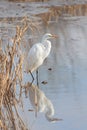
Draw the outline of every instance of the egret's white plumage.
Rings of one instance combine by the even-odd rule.
[[[56,36],[49,33],[46,33],[43,37],[41,41],[41,43],[37,43],[32,46],[28,54],[28,68],[27,66],[28,71],[32,72],[38,68],[39,66],[43,64],[43,62],[45,59],[49,54],[51,50],[51,42],[47,39],[53,38]]]

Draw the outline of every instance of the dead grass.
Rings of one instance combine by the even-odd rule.
[[[16,26],[16,33],[14,37],[12,39],[12,45],[11,45],[8,43],[5,50],[3,48],[3,43],[1,39],[0,42],[0,129],[3,130],[27,130],[27,128],[23,121],[18,112],[17,106],[20,105],[21,107],[23,106],[22,99],[23,92],[26,94],[27,91],[29,86],[25,88],[24,89],[23,80],[23,71],[24,55],[22,52],[21,47],[21,43],[25,34],[27,30],[31,30],[32,34],[34,32],[36,28],[36,24],[33,24],[33,23],[30,19],[24,18],[20,21],[20,25]],[[53,6],[50,8],[48,13],[42,14],[37,15],[40,16],[46,25],[50,21],[58,19],[58,17],[63,15],[64,14],[69,14],[72,16],[86,16],[87,14],[87,5],[85,5],[87,4],[79,5],[61,6],[53,7]],[[17,91],[18,90],[20,91]]]
[[[76,5],[71,5],[57,6],[52,6],[49,8],[49,12],[48,13],[46,12],[47,13],[38,14],[37,16],[41,17],[41,18],[44,24],[45,22],[45,25],[48,25],[49,21],[58,21],[58,18],[61,16],[67,15],[72,16],[87,16],[87,4],[74,4]]]
[[[1,40],[0,45],[0,129],[3,130],[28,130],[26,126],[20,116],[17,109],[17,107],[20,103],[20,106],[22,106],[22,97],[23,91],[25,94],[24,88],[22,84],[23,80],[23,66],[24,54],[22,53],[21,46],[21,42],[26,31],[29,29],[30,29],[33,33],[36,28],[35,24],[33,24],[31,20],[26,18],[25,18],[20,22],[21,24],[16,27],[16,33],[14,37],[12,39],[12,45],[7,44],[6,50],[3,50],[3,44]],[[17,91],[18,90],[20,91]]]

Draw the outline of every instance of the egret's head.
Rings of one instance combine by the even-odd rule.
[[[43,36],[42,40],[47,40],[53,38],[57,38],[57,35],[49,34],[51,33],[47,33]]]

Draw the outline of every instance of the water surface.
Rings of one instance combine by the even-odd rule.
[[[39,84],[41,89],[52,102],[54,106],[55,112],[55,116],[64,120],[59,122],[53,123],[51,123],[47,121],[42,113],[38,114],[37,118],[35,118],[35,116],[33,112],[29,112],[28,109],[33,106],[31,106],[29,101],[30,100],[26,99],[27,100],[24,107],[25,109],[23,114],[24,120],[25,118],[26,124],[32,130],[41,130],[39,129],[46,130],[78,130],[87,129],[87,100],[86,102],[87,96],[87,17],[85,16],[66,17],[61,16],[55,23],[55,21],[51,22],[48,26],[46,26],[41,23],[42,33],[41,31],[39,35],[37,34],[35,38],[33,35],[33,44],[35,40],[37,42],[38,42],[42,35],[47,32],[58,34],[59,38],[55,40],[51,40],[52,44],[52,48],[51,53],[44,63],[39,69]],[[1,13],[0,17],[15,17],[31,16],[32,18],[32,14],[37,14],[45,12],[49,11],[48,10],[48,8],[44,9],[41,5],[48,6],[49,6],[49,4],[45,2],[44,4],[39,2],[35,3],[36,2],[31,3],[9,3],[1,2],[0,7]],[[5,39],[8,34],[9,34],[9,38],[15,34],[14,29],[17,24],[18,21],[12,21],[11,23],[9,19],[9,23],[4,23],[0,22],[0,31],[1,29],[0,36],[4,36],[3,40]],[[45,85],[41,83],[42,81],[46,81],[49,82]],[[26,38],[29,39],[29,34],[27,34]],[[52,68],[52,70],[48,70],[48,68]],[[3,15],[3,9],[5,14],[4,16]],[[2,34],[3,29],[5,33]],[[9,10],[9,7],[11,7],[11,10]],[[30,77],[26,77],[27,80]],[[35,17],[37,21],[38,18]],[[53,2],[57,3],[57,1]],[[52,1],[51,5],[53,5]]]
[[[46,130],[51,129],[55,129],[66,130],[64,129],[71,130],[79,130],[86,129],[87,127],[87,122],[86,124],[87,118],[87,100],[86,102],[87,94],[87,42],[86,38],[87,32],[87,24],[86,22],[87,18],[81,17],[77,17],[69,19],[65,20],[61,18],[58,23],[55,24],[55,23],[50,26],[49,27],[50,32],[54,31],[54,33],[58,34],[59,38],[58,40],[52,40],[52,50],[50,55],[46,60],[44,64],[39,69],[39,80],[40,82],[44,80],[48,81],[48,85],[44,85],[40,84],[41,89],[42,89],[52,102],[54,104],[55,112],[55,116],[56,116],[63,119],[63,121],[55,123],[56,124],[51,124],[44,119],[45,118],[40,115],[37,119],[35,123],[35,127],[32,129],[44,129]],[[48,68],[52,68],[51,72],[50,70],[49,72]]]

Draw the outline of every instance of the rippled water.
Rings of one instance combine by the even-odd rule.
[[[85,130],[87,127],[87,100],[86,102],[87,96],[87,17],[85,16],[86,17],[80,16],[82,17],[60,17],[58,21],[59,22],[54,22],[50,23],[48,27],[42,25],[42,30],[41,35],[46,32],[49,32],[57,34],[60,37],[56,40],[51,40],[52,44],[52,49],[51,53],[44,63],[39,69],[39,81],[40,87],[46,95],[52,102],[54,106],[55,112],[55,116],[64,120],[59,122],[53,123],[51,123],[47,121],[42,113],[38,114],[37,118],[35,120],[35,116],[33,112],[28,112],[29,107],[28,102],[29,104],[29,100],[27,100],[25,108],[24,119],[26,120],[26,124],[28,125],[31,130],[41,130],[39,129],[46,130],[80,130],[84,129]],[[26,15],[31,16],[36,13],[40,12],[48,11],[48,8],[45,10],[41,7],[42,3],[30,3],[32,4],[25,3],[17,4],[19,3],[13,4],[14,3],[6,4],[3,1],[0,5],[1,9],[5,11],[5,17],[19,17]],[[14,29],[15,23],[12,23],[8,26],[7,24],[6,29],[7,27],[9,28],[6,35],[9,31],[11,36],[13,27]],[[49,82],[45,85],[41,83],[42,81],[46,81]],[[5,29],[4,24],[1,24],[2,30]],[[0,17],[3,17],[3,13],[2,11]],[[48,68],[52,68],[52,70],[48,70]],[[44,6],[45,6],[49,3],[45,3]],[[11,7],[11,10],[9,10],[9,7]],[[15,10],[15,6],[16,8],[18,10]]]
[[[86,129],[87,127],[87,122],[86,124],[87,118],[87,100],[86,102],[87,94],[87,42],[86,38],[87,32],[87,18],[85,17],[79,17],[81,18],[75,17],[77,18],[70,18],[66,20],[62,19],[60,19],[58,23],[55,24],[55,23],[50,26],[49,27],[50,32],[54,31],[54,33],[58,34],[59,38],[57,41],[52,40],[52,50],[50,55],[45,62],[43,66],[40,67],[39,72],[39,80],[40,82],[44,80],[46,80],[49,84],[45,85],[40,84],[40,87],[51,100],[54,105],[55,111],[55,115],[58,117],[63,119],[63,121],[55,123],[56,124],[51,124],[45,120],[43,116],[40,113],[40,118],[38,114],[38,116],[33,129],[44,129],[46,130],[51,129],[51,130],[55,129],[66,130],[64,129],[71,130],[79,130]],[[51,72],[50,70],[49,72],[48,68],[52,68]]]
[[[48,59],[46,65],[45,63],[43,68],[43,65],[40,70],[40,80],[47,79],[48,81],[48,85],[47,83],[46,87],[42,86],[43,89],[53,102],[54,103],[56,115],[58,115],[58,117],[62,117],[64,120],[61,122],[59,122],[52,126],[51,125],[44,129],[53,129],[52,127],[63,130],[68,129],[66,130],[72,129],[76,130],[85,129],[87,128],[86,119],[87,121],[87,104],[86,100],[87,96],[87,46],[87,42],[86,38],[87,32],[87,25],[86,21],[87,19],[83,17],[81,18],[77,18],[77,17],[73,19],[69,19],[65,20],[61,19],[58,21],[60,22],[55,25],[50,27],[51,32],[52,31],[54,27],[54,32],[55,32],[59,35],[59,39],[56,41],[52,41],[52,51],[50,56]],[[50,67],[52,67],[52,71],[50,72],[46,69]],[[45,72],[43,76],[41,75],[42,71]]]

